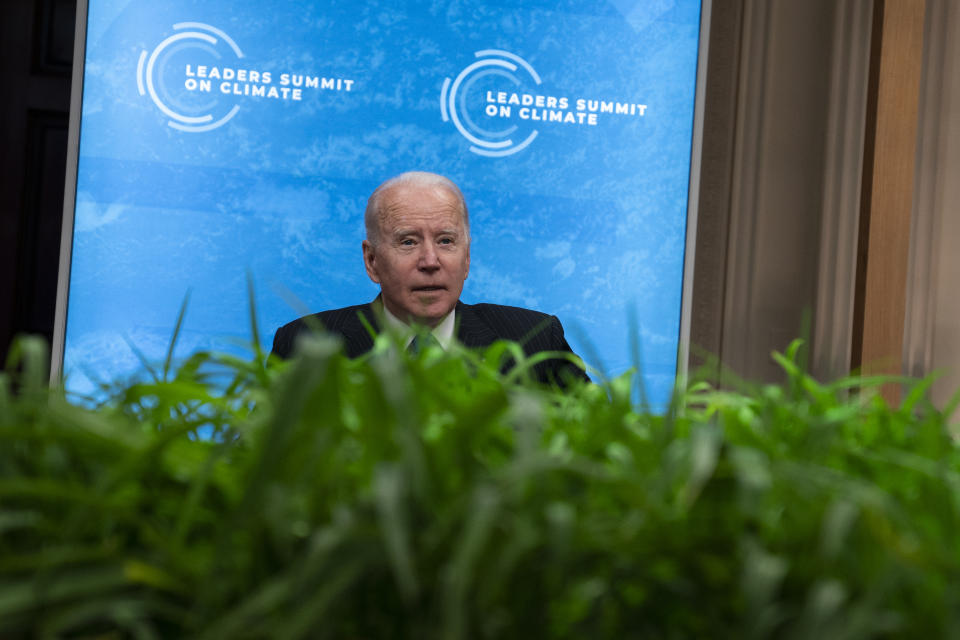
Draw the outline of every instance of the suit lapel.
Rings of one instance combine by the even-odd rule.
[[[468,305],[458,302],[456,308],[456,335],[458,339],[464,346],[472,348],[488,346],[497,340],[497,336],[489,327],[473,310],[472,305]]]

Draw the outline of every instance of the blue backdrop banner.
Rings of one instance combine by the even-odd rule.
[[[360,248],[366,198],[381,180],[412,168],[445,174],[462,187],[471,213],[472,261],[462,300],[528,307],[560,316],[574,349],[592,365],[614,376],[631,367],[628,309],[636,309],[645,384],[654,403],[666,400],[676,374],[701,7],[699,0],[294,0],[272,3],[252,0],[89,0],[78,167],[64,362],[69,389],[88,393],[95,377],[115,378],[139,367],[132,345],[151,359],[163,358],[184,294],[192,293],[177,352],[180,357],[198,349],[234,349],[250,336],[245,277],[252,272],[266,348],[275,328],[305,313],[371,301],[378,291],[365,275]]]

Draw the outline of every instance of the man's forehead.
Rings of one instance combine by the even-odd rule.
[[[458,198],[447,190],[417,185],[397,185],[384,194],[381,219],[382,224],[393,227],[411,223],[459,227],[463,224]]]
[[[455,193],[439,185],[405,184],[397,184],[387,189],[382,195],[385,208],[392,208],[396,206],[423,207],[447,206],[455,210],[459,208],[459,199]]]

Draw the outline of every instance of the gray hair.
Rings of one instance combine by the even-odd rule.
[[[439,190],[444,190],[455,196],[466,234],[469,239],[469,217],[466,203],[463,194],[454,182],[444,176],[435,173],[420,171],[411,171],[402,173],[383,182],[375,189],[369,198],[365,211],[365,223],[367,240],[376,246],[380,240],[380,231],[379,224],[384,193],[393,187],[404,185],[419,186]]]

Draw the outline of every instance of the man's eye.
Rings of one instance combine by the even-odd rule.
[[[401,240],[400,244],[403,246],[413,246],[416,242],[412,239],[409,238]]]
[[[453,243],[454,242],[452,238],[441,238],[439,241],[440,244],[444,244],[448,245]]]

